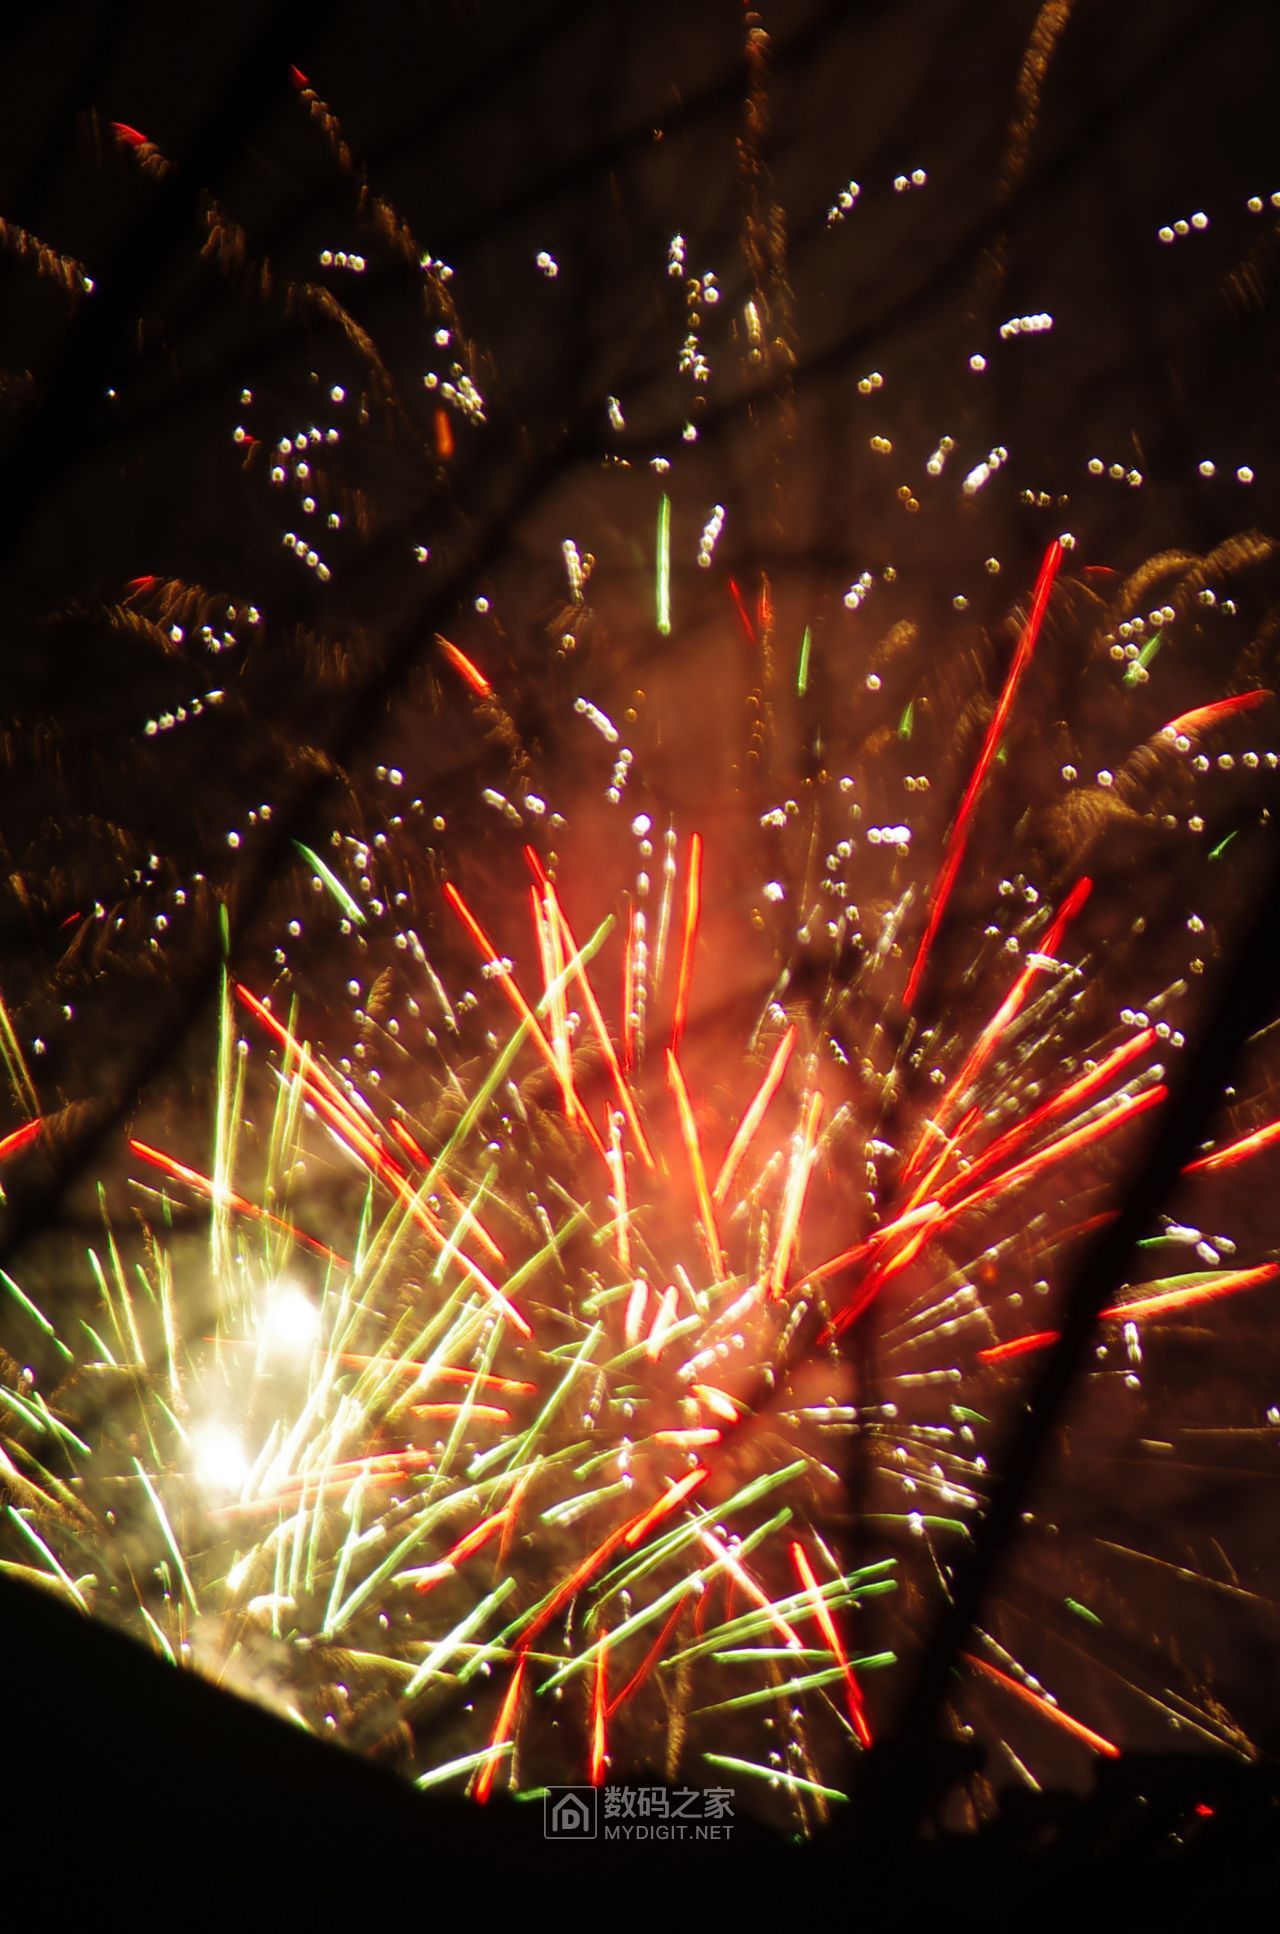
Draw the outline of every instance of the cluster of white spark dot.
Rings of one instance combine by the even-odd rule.
[[[635,756],[631,749],[625,746],[620,749],[606,793],[607,798],[612,805],[620,804]]]
[[[698,566],[705,569],[711,567],[714,551],[722,530],[726,514],[725,507],[717,503],[713,508],[700,536],[697,558]]]
[[[942,475],[947,459],[955,447],[955,440],[949,435],[944,435],[927,461],[926,470],[928,475],[935,478]]]
[[[1054,325],[1054,317],[1045,311],[1009,318],[999,326],[999,333],[1001,340],[1008,340],[1023,335],[1044,333],[1050,331]]]
[[[588,721],[610,745],[617,745],[619,738],[617,728],[604,712],[582,695],[574,700],[574,711]]]
[[[690,276],[685,279],[686,331],[678,356],[678,370],[697,384],[706,384],[711,374],[710,364],[701,344],[702,309],[716,306],[721,298],[714,271],[708,270],[700,276]],[[685,441],[694,440],[693,425],[685,425],[684,436]],[[669,270],[676,274],[675,258],[669,256]],[[684,260],[682,252],[679,261],[681,268]]]
[[[427,372],[423,379],[424,386],[428,391],[436,392],[448,403],[454,406],[469,420],[480,425],[486,422],[484,397],[461,366],[455,363],[448,377],[443,379],[434,371]],[[436,343],[442,346],[449,340],[449,331],[441,330],[436,332]]]
[[[1157,233],[1157,240],[1164,245],[1172,244],[1175,240],[1184,238],[1193,232],[1203,232],[1209,228],[1209,218],[1204,212],[1198,211],[1188,218],[1180,218],[1172,223],[1161,226]]]
[[[893,179],[893,191],[900,194],[908,192],[913,188],[918,188],[924,186],[927,180],[927,172],[921,167],[917,167],[908,174],[900,174]]]
[[[861,193],[860,185],[857,181],[850,179],[837,195],[835,200],[827,212],[827,222],[829,226],[835,226],[844,220],[853,210]]]
[[[1102,459],[1096,456],[1089,459],[1086,466],[1088,474],[1094,477],[1108,476],[1112,481],[1126,483],[1133,488],[1141,487],[1144,480],[1142,472],[1135,467],[1129,467],[1120,462],[1107,463]]]
[[[562,550],[571,599],[576,603],[583,602],[583,591],[594,561],[589,556],[584,559],[573,539],[565,539],[562,543]]]
[[[1008,460],[1008,450],[1003,446],[996,446],[982,462],[972,468],[963,480],[962,490],[965,495],[970,496],[976,494],[1003,465]]]
[[[149,737],[172,730],[191,719],[200,717],[206,708],[220,704],[225,696],[223,690],[215,688],[176,707],[173,711],[166,711],[147,720],[144,725],[144,734]]]
[[[283,546],[297,555],[316,575],[320,582],[328,582],[332,575],[329,567],[321,558],[317,552],[293,532],[286,532],[283,537]]]
[[[363,273],[367,265],[366,258],[362,255],[344,250],[323,249],[319,255],[320,266],[327,268],[336,268],[356,273]]]

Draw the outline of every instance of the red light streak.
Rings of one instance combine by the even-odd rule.
[[[1109,1758],[1120,1758],[1120,1750],[1114,1743],[1098,1734],[1020,1682],[979,1657],[969,1654],[961,1654],[966,1662],[1020,1698],[1062,1729],[1091,1747],[1095,1751]]]
[[[856,1735],[864,1749],[871,1746],[872,1738],[861,1691],[852,1667],[845,1652],[828,1605],[824,1599],[807,1555],[799,1541],[793,1541],[790,1548],[793,1563],[817,1621],[831,1650],[841,1667],[845,1680],[849,1716]]]
[[[971,821],[982,789],[996,755],[1019,684],[1034,653],[1050,595],[1063,555],[1063,545],[1056,538],[1047,549],[1035,586],[1030,613],[1024,627],[1001,695],[989,724],[979,756],[963,796],[947,844],[943,865],[934,885],[928,919],[904,993],[903,1004],[908,1013],[913,1008],[924,970],[943,918],[966,850]]]
[[[487,677],[463,651],[442,635],[437,632],[436,641],[449,662],[475,694],[482,699],[490,699],[493,695],[493,688]],[[449,449],[444,455],[453,454]]]
[[[717,1281],[724,1277],[725,1265],[704,1167],[697,1127],[681,1068],[673,1050],[668,1048],[666,1055],[669,1084],[676,1102],[680,1126],[689,1162],[701,1219],[706,1237],[711,1262]]]
[[[500,1761],[500,1749],[506,1745],[511,1735],[527,1663],[526,1657],[522,1652],[517,1659],[513,1675],[499,1712],[490,1744],[493,1755],[481,1769],[473,1790],[473,1797],[478,1804],[485,1804],[490,1797]]]

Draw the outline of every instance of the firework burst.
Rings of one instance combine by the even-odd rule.
[[[132,1126],[129,1184],[104,1188],[86,1287],[51,1299],[5,1275],[4,1565],[322,1735],[389,1758],[423,1787],[464,1782],[475,1797],[641,1773],[745,1786],[773,1815],[810,1832],[848,1795],[848,1763],[892,1723],[896,1659],[910,1656],[983,1508],[991,1453],[1081,1239],[1109,1215],[1198,1015],[1197,989],[1269,800],[1273,543],[1254,533],[1117,572],[1066,521],[1065,493],[1023,490],[1040,552],[1020,583],[993,553],[929,634],[917,580],[879,550],[823,592],[782,585],[767,544],[734,536],[735,492],[712,497],[697,451],[721,359],[742,377],[717,407],[751,417],[757,466],[742,515],[781,541],[797,419],[782,230],[760,159],[765,45],[751,38],[740,289],[669,241],[687,465],[633,433],[611,395],[595,519],[515,568],[474,542],[450,472],[490,431],[483,362],[464,334],[448,270],[369,186],[329,109],[298,74],[298,109],[354,195],[349,234],[309,275],[274,269],[213,200],[201,208],[201,259],[243,298],[306,319],[307,382],[239,386],[229,433],[254,535],[289,504],[278,546],[307,587],[301,620],[175,576],[135,575],[93,622],[200,685],[138,722],[151,751],[233,711],[254,734],[236,775],[266,795],[229,830],[221,868],[191,869],[153,823],[102,835],[133,878],[73,923],[62,975],[132,946],[162,979],[178,947],[217,943],[223,962],[209,1121],[153,1094]],[[1172,1725],[1240,1754],[1254,1746],[1204,1678],[1132,1642],[1151,1604],[1144,1567],[1202,1589],[1252,1594],[1083,1509],[1032,1523],[1032,1555],[976,1633],[953,1709],[1029,1782]],[[1150,1268],[1104,1309],[1097,1371],[1069,1435],[1074,1459],[1129,1468],[1150,1338],[1199,1339],[1227,1299],[1265,1298],[1280,1270],[1264,1230],[1218,1235],[1220,1176],[1273,1158],[1280,1132],[1261,1072],[1143,1251]],[[379,614],[351,618],[355,559],[396,557],[388,601],[442,549],[466,560],[432,592],[424,654],[375,772],[342,778],[339,807],[298,812],[332,776],[333,734],[302,743],[276,707],[282,639],[324,699],[358,704],[379,658]],[[905,519],[979,518],[1010,453],[942,434],[895,497]],[[409,383],[337,286],[374,270],[416,288],[433,354]],[[0,1148],[15,1177],[64,1126],[15,1024],[0,1010],[15,1119]],[[288,848],[272,910],[244,937],[219,924],[245,850]],[[1057,26],[1042,19],[1024,72],[1002,194],[1019,181]],[[379,467],[413,461],[431,475],[408,528],[376,506]],[[80,301],[93,277],[22,231],[7,232],[18,261]],[[135,128],[116,126],[110,160],[163,183],[169,163]],[[1036,312],[989,328],[968,369],[1053,323]],[[1098,488],[1141,485],[1137,470],[1089,459]],[[864,193],[850,181],[827,216],[836,242]],[[66,882],[49,878],[41,914],[62,919]],[[927,187],[918,167],[893,179],[895,197]],[[204,675],[226,653],[241,669],[215,686]],[[639,634],[683,653],[641,661]],[[855,385],[878,408],[879,370]]]

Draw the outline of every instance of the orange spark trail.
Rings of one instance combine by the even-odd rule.
[[[531,904],[536,937],[542,969],[551,1043],[555,1052],[562,1092],[566,1092],[572,1081],[572,1058],[567,1026],[567,1005],[561,976],[563,964],[558,931],[554,931],[552,915],[535,887],[531,892]]]
[[[514,1394],[537,1394],[538,1387],[535,1383],[452,1366],[438,1366],[431,1369],[429,1381],[440,1381],[487,1388]],[[352,1353],[341,1353],[337,1360],[346,1367],[375,1367],[396,1370],[417,1376],[428,1366],[406,1359],[396,1359]]]
[[[0,1140],[0,1162],[21,1151],[37,1139],[42,1129],[43,1117],[36,1117],[12,1131]]]
[[[925,1126],[903,1173],[904,1183],[913,1174],[921,1158],[931,1130],[940,1132],[948,1120],[957,1101],[972,1085],[998,1046],[1006,1030],[1021,1010],[1036,975],[1043,971],[1039,961],[1054,958],[1066,930],[1092,892],[1092,881],[1084,875],[1072,889],[1052,920],[1041,942],[1032,949],[1039,959],[1024,966],[1005,999],[977,1039],[930,1121]]]
[[[512,1678],[501,1707],[490,1743],[493,1755],[482,1768],[473,1790],[474,1799],[480,1804],[485,1804],[490,1797],[501,1756],[500,1750],[510,1739],[527,1663],[527,1656],[522,1652],[518,1658]]]
[[[728,586],[739,618],[748,642],[754,649],[758,643],[756,632],[736,581],[730,579]]]
[[[1109,1758],[1120,1758],[1120,1750],[1116,1745],[1073,1718],[1028,1687],[976,1655],[961,1654],[965,1661],[1022,1699],[1065,1731],[1084,1742],[1097,1752]]]
[[[768,1596],[750,1575],[730,1550],[711,1532],[702,1525],[696,1528],[698,1538],[745,1593],[759,1606],[769,1621],[792,1649],[802,1650],[802,1642],[794,1630],[778,1612]]]
[[[707,1182],[696,1123],[681,1069],[674,1050],[668,1048],[666,1056],[669,1082],[676,1102],[682,1135],[689,1161],[700,1213],[716,1278],[721,1281],[725,1274],[724,1259]]]
[[[163,1172],[194,1187],[215,1202],[221,1200],[233,1211],[250,1219],[263,1221],[281,1229],[313,1252],[345,1269],[350,1266],[348,1260],[295,1226],[231,1190],[222,1188],[211,1179],[138,1140],[131,1138],[129,1145],[136,1154]]]
[[[1229,1273],[1213,1282],[1190,1285],[1107,1307],[1099,1312],[1100,1318],[1111,1321],[1126,1321],[1166,1314],[1271,1282],[1280,1274],[1280,1264],[1270,1263]],[[977,1352],[979,1360],[992,1363],[1009,1359],[1049,1345],[1057,1339],[1058,1331],[1045,1331]]]
[[[1036,1173],[1110,1133],[1164,1101],[1168,1091],[1162,1084],[1122,1101],[1090,1123],[1066,1133],[1014,1167],[998,1175],[946,1209],[935,1203],[923,1205],[917,1213],[925,1219],[906,1245],[860,1284],[847,1304],[832,1317],[818,1339],[824,1341],[846,1329],[876,1297],[887,1280],[900,1271],[940,1229],[967,1212],[1018,1187]],[[867,1242],[824,1265],[809,1280],[834,1273],[865,1255],[872,1244]],[[897,1225],[890,1225],[890,1232],[898,1233]]]
[[[490,699],[493,695],[493,687],[485,675],[465,653],[441,634],[436,633],[436,641],[450,663],[476,695],[483,699]]]
[[[236,983],[234,989],[236,996],[249,1010],[262,1027],[299,1063],[305,1085],[322,1092],[336,1109],[366,1137],[370,1131],[350,1099],[315,1061],[308,1047],[291,1032],[258,997],[242,984]]]
[[[607,1064],[617,1093],[642,1156],[650,1170],[656,1166],[653,1154],[641,1124],[632,1094],[621,1067],[577,944],[553,885],[547,878],[533,849],[526,846],[526,854],[535,872],[542,880],[548,899],[549,910],[569,955],[576,963],[573,971]]]
[[[609,1144],[606,1152],[613,1183],[613,1203],[615,1211],[616,1249],[619,1263],[626,1275],[631,1273],[631,1237],[625,1163],[618,1126],[619,1117],[611,1114],[609,1124]]]
[[[976,763],[949,835],[943,865],[934,885],[928,921],[904,992],[903,1004],[908,1013],[912,1010],[924,970],[943,918],[966,849],[971,821],[982,789],[996,755],[1019,684],[1034,653],[1051,591],[1063,557],[1063,545],[1056,538],[1047,549],[1035,586],[1030,613],[1022,632],[1002,693],[994,711]]]
[[[1157,1038],[1154,1027],[1139,1032],[1096,1066],[1047,1099],[1023,1120],[1015,1123],[976,1157],[963,1173],[954,1177],[939,1191],[939,1200],[944,1201],[987,1169],[1005,1158],[1036,1133],[1045,1122],[1073,1108],[1106,1085],[1113,1076],[1147,1051]]]
[[[511,1413],[504,1408],[481,1403],[468,1405],[463,1402],[436,1402],[409,1405],[412,1414],[426,1418],[456,1418],[465,1410],[469,1418],[506,1423],[511,1423]]]
[[[1088,1124],[1068,1132],[963,1198],[946,1211],[948,1221],[1019,1186],[1034,1174],[1159,1105],[1169,1092],[1163,1084],[1158,1084],[1140,1094],[1123,1100]]]
[[[696,832],[691,835],[686,882],[685,912],[672,1033],[670,1044],[672,1051],[678,1051],[686,1023],[693,959],[701,908],[701,884],[703,843],[700,835]]]
[[[376,1138],[376,1128],[365,1121],[348,1097],[315,1061],[308,1047],[299,1041],[248,989],[237,983],[235,991],[239,999],[296,1062],[309,1101],[353,1152],[397,1195],[417,1224],[441,1251],[447,1246],[444,1230],[406,1182],[403,1171]],[[525,1335],[532,1334],[522,1318],[466,1254],[455,1248],[458,1263],[491,1299],[496,1299]],[[482,1242],[503,1261],[501,1251],[447,1185],[442,1185],[461,1212],[468,1217]],[[398,1130],[401,1140],[420,1156],[422,1152],[404,1130]]]
[[[607,1630],[602,1632],[597,1653],[593,1698],[591,1750],[589,1772],[590,1784],[597,1786],[603,1783],[606,1766],[606,1719],[608,1710],[607,1691],[607,1672],[609,1639]]]
[[[376,1482],[394,1481],[414,1470],[429,1468],[434,1461],[435,1452],[413,1449],[346,1461],[326,1468],[323,1475],[305,1473],[285,1480],[271,1492],[260,1497],[241,1500],[210,1510],[210,1518],[219,1520],[277,1509],[297,1502],[305,1495],[318,1496],[331,1490],[349,1487],[361,1478]]]
[[[488,937],[452,882],[446,882],[443,889],[446,899],[478,948],[485,963],[497,966],[496,978],[510,1004],[527,1027],[534,1045],[560,1086],[568,1119],[578,1121],[603,1158],[603,1145],[573,1085],[571,1076],[566,1081],[556,1053],[510,972],[506,969]]]
[[[372,1368],[385,1373],[399,1373],[416,1379],[430,1368],[429,1380],[486,1388],[512,1394],[537,1394],[537,1384],[454,1366],[431,1366],[421,1361],[375,1354],[339,1352],[331,1359],[342,1367],[361,1369]],[[223,1348],[230,1347],[257,1350],[261,1347],[258,1339],[206,1335],[203,1340]]]
[[[774,1299],[782,1294],[799,1233],[799,1227],[812,1170],[817,1133],[824,1106],[822,1093],[815,1091],[810,1098],[806,1112],[802,1150],[793,1167],[781,1216],[777,1243],[768,1281],[768,1295]]]
[[[434,1184],[466,1222],[467,1229],[474,1232],[477,1240],[495,1262],[501,1266],[506,1264],[505,1253],[477,1217],[472,1209],[444,1178],[437,1174]],[[391,1131],[417,1166],[425,1172],[430,1172],[435,1166],[432,1159],[400,1122],[393,1119],[390,1125]]]
[[[1030,1334],[1006,1343],[985,1348],[977,1352],[978,1361],[994,1363],[1010,1360],[1056,1342],[1060,1332],[1053,1330]]]
[[[736,1424],[739,1414],[739,1408],[727,1394],[716,1387],[699,1382],[691,1384],[691,1394],[695,1396],[703,1406],[728,1423]]]
[[[678,1600],[640,1666],[632,1677],[607,1706],[606,1717],[612,1717],[638,1690],[648,1677],[665,1649],[667,1641],[684,1608],[684,1600]]]
[[[563,1606],[568,1603],[623,1542],[634,1521],[625,1519],[576,1567],[520,1636],[519,1644],[522,1651],[527,1651],[535,1639]]]
[[[738,1169],[782,1080],[797,1037],[797,1028],[792,1023],[775,1050],[769,1067],[744,1115],[725,1155],[713,1191],[713,1200],[717,1206],[722,1205]]]
[[[1162,729],[1166,733],[1177,735],[1207,729],[1229,716],[1252,709],[1273,695],[1268,689],[1256,689],[1194,708],[1172,720]]]
[[[706,1467],[698,1466],[678,1481],[652,1506],[624,1530],[623,1541],[630,1549],[640,1543],[658,1523],[675,1509],[709,1476]]]
[[[871,1747],[872,1738],[861,1690],[842,1644],[828,1605],[823,1597],[808,1557],[799,1541],[793,1541],[790,1547],[792,1561],[818,1623],[831,1650],[841,1667],[845,1679],[849,1716],[856,1735],[864,1748]]]
[[[1183,1174],[1209,1173],[1232,1166],[1273,1145],[1280,1140],[1280,1121],[1276,1121],[1250,1133],[1232,1143],[1227,1144],[1195,1160],[1184,1169]]]
[[[454,1571],[456,1567],[481,1548],[495,1532],[507,1524],[513,1507],[509,1504],[500,1511],[492,1514],[479,1522],[439,1559],[433,1567],[431,1575],[417,1581],[417,1589],[421,1594],[431,1589]]]

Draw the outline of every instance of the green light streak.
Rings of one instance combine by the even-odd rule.
[[[316,876],[329,891],[345,914],[359,925],[365,924],[365,915],[359,905],[345,885],[320,857],[301,841],[294,840],[293,844],[312,868]]]
[[[20,1306],[52,1341],[65,1359],[73,1360],[73,1352],[62,1342],[52,1324],[5,1271],[0,1270],[0,1282],[8,1289]]]
[[[134,1457],[133,1462],[134,1468],[149,1498],[166,1544],[173,1559],[187,1600],[192,1610],[198,1615],[200,1610],[199,1603],[184,1563],[168,1517],[158,1493],[140,1462]]]
[[[811,627],[806,625],[802,638],[799,656],[796,687],[797,695],[802,698],[807,694],[809,676],[811,645]]]
[[[472,1771],[490,1762],[508,1757],[514,1752],[514,1743],[509,1741],[497,1746],[490,1746],[446,1763],[418,1777],[415,1782],[419,1789],[426,1790],[447,1780]]]
[[[1132,661],[1125,671],[1123,683],[1131,689],[1143,682],[1139,674],[1147,670],[1157,654],[1163,642],[1163,631],[1157,631],[1143,646],[1137,658]]]
[[[804,1792],[842,1802],[847,1801],[848,1795],[841,1791],[795,1775],[734,1757],[708,1752],[703,1752],[703,1759],[710,1764],[741,1773],[775,1786],[781,1785],[790,1790]]]
[[[664,493],[660,498],[657,527],[655,594],[657,630],[664,636],[669,635],[671,630],[670,599],[670,497]]]

